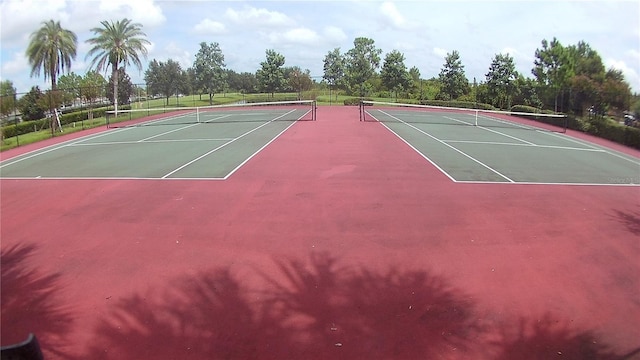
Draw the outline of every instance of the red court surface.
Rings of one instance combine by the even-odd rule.
[[[500,184],[455,184],[380,124],[358,122],[358,107],[319,107],[317,122],[298,122],[226,181],[100,180],[1,180],[2,300],[1,345],[23,340],[32,331],[39,337],[47,359],[585,359],[631,359],[640,357],[640,187]]]

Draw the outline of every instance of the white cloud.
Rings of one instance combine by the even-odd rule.
[[[412,21],[403,16],[396,6],[394,2],[383,2],[380,6],[379,10],[382,20],[385,24],[392,28],[400,30],[410,30],[415,28],[418,26],[417,22]]]
[[[193,64],[194,59],[190,52],[184,49],[179,45],[175,42],[170,42],[164,49],[163,53],[166,55],[166,60],[171,59],[178,62],[184,71]]]
[[[295,23],[291,18],[284,14],[276,11],[272,11],[262,8],[256,8],[249,6],[245,6],[241,10],[227,9],[225,13],[225,17],[233,22],[259,28],[282,27],[293,25]]]
[[[218,35],[223,34],[227,31],[224,24],[207,18],[203,20],[199,23],[194,26],[193,31],[198,34],[209,35]]]
[[[447,56],[448,52],[448,50],[436,47],[434,48],[433,49],[433,53],[440,57],[444,58]]]
[[[27,0],[22,1],[14,0],[7,0],[0,3],[0,21],[1,25],[0,38],[4,46],[19,43],[26,43],[30,34],[39,27],[42,22],[50,19],[54,19],[60,21],[63,27],[67,27],[69,18],[68,14],[64,11],[66,4],[66,0],[53,0],[49,1]]]
[[[30,66],[28,65],[28,61],[24,53],[16,52],[10,60],[2,63],[2,73],[3,77],[10,77],[16,74],[23,72],[30,72]]]
[[[383,2],[380,7],[380,12],[384,19],[388,20],[392,25],[396,27],[401,28],[406,25],[406,21],[404,18],[399,12],[396,7],[394,3],[390,2]]]
[[[639,51],[635,49],[631,49],[627,51],[627,54],[638,63],[640,63],[640,51]]]
[[[347,36],[344,31],[340,28],[333,26],[328,26],[323,29],[324,38],[330,43],[339,43],[343,42],[347,40]]]
[[[306,45],[311,45],[318,42],[320,38],[316,32],[312,30],[305,28],[296,28],[283,33],[281,39],[287,43],[301,44]]]
[[[605,61],[605,65],[607,69],[612,68],[622,71],[625,77],[625,80],[628,82],[632,89],[637,91],[638,88],[640,88],[640,74],[633,68],[628,65],[624,61],[611,58],[607,58]]]
[[[140,23],[145,26],[152,27],[160,25],[164,23],[166,19],[160,6],[156,4],[154,0],[101,0],[97,7],[103,17],[103,18],[116,21],[123,18],[131,19],[134,22]]]

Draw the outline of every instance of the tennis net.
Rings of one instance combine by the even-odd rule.
[[[123,110],[119,110],[116,117],[115,111],[106,111],[106,126],[110,128],[140,126],[198,124],[208,124],[242,122],[302,121],[313,121],[317,119],[316,113],[317,105],[315,100],[302,100],[298,101],[282,101],[251,103],[241,103],[194,107],[170,107]]]
[[[394,103],[362,100],[360,104],[360,121],[395,122],[413,124],[431,124],[454,125],[485,127],[502,127],[559,132],[566,132],[567,124],[567,115],[488,110],[400,103]]]

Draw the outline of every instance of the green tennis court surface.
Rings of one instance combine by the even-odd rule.
[[[308,116],[310,110],[306,105],[300,108],[270,107],[178,109],[171,113],[161,114],[132,123],[118,123],[119,127],[100,134],[74,140],[9,159],[0,164],[1,178],[42,178],[175,179],[226,179],[297,121]],[[608,185],[640,185],[640,161],[634,157],[571,137],[552,128],[541,128],[520,122],[513,122],[508,118],[470,112],[457,112],[448,110],[444,113],[373,108],[365,110],[371,119],[381,123],[454,182]]]
[[[99,178],[170,179],[181,178],[224,179],[230,175],[288,128],[308,113],[309,109],[262,109],[250,111],[229,109],[208,116],[206,121],[201,122],[189,110],[177,115],[171,114],[140,123],[124,124],[122,128],[112,129],[100,134],[67,142],[33,152],[2,162],[0,169],[3,178]]]
[[[369,118],[382,123],[390,130],[453,181],[458,182],[538,183],[545,184],[626,185],[640,185],[640,161],[634,157],[567,136],[561,126],[530,124],[503,116],[499,117],[486,114],[467,112],[410,111],[406,109],[372,109],[364,110]]]

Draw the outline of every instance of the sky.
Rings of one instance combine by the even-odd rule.
[[[418,67],[422,78],[437,77],[448,53],[458,50],[468,80],[484,81],[490,65],[496,54],[508,54],[514,58],[516,70],[526,77],[531,77],[536,48],[541,48],[541,40],[557,38],[565,47],[584,41],[600,54],[607,69],[612,67],[622,71],[633,92],[640,93],[640,1],[587,0],[525,1],[444,0],[400,1],[346,0],[338,1],[226,1],[204,0],[168,1],[156,0],[0,0],[0,79],[12,81],[18,92],[26,92],[36,84],[44,90],[51,87],[42,74],[33,77],[25,53],[30,35],[49,19],[60,21],[62,27],[75,32],[78,38],[78,54],[70,70],[82,76],[89,70],[90,59],[85,56],[90,47],[85,41],[94,35],[90,29],[100,26],[101,20],[115,21],[128,18],[140,24],[151,44],[142,71],[130,66],[127,71],[134,83],[144,84],[144,71],[151,60],[165,61],[171,59],[180,63],[184,70],[192,65],[201,42],[218,43],[224,55],[227,68],[239,72],[255,72],[266,58],[266,50],[272,49],[285,56],[285,66],[298,66],[309,71],[318,82],[322,78],[324,57],[337,47],[343,54],[352,48],[355,37],[366,37],[374,40],[377,48],[382,50],[382,58],[395,49],[404,54],[407,68]]]

